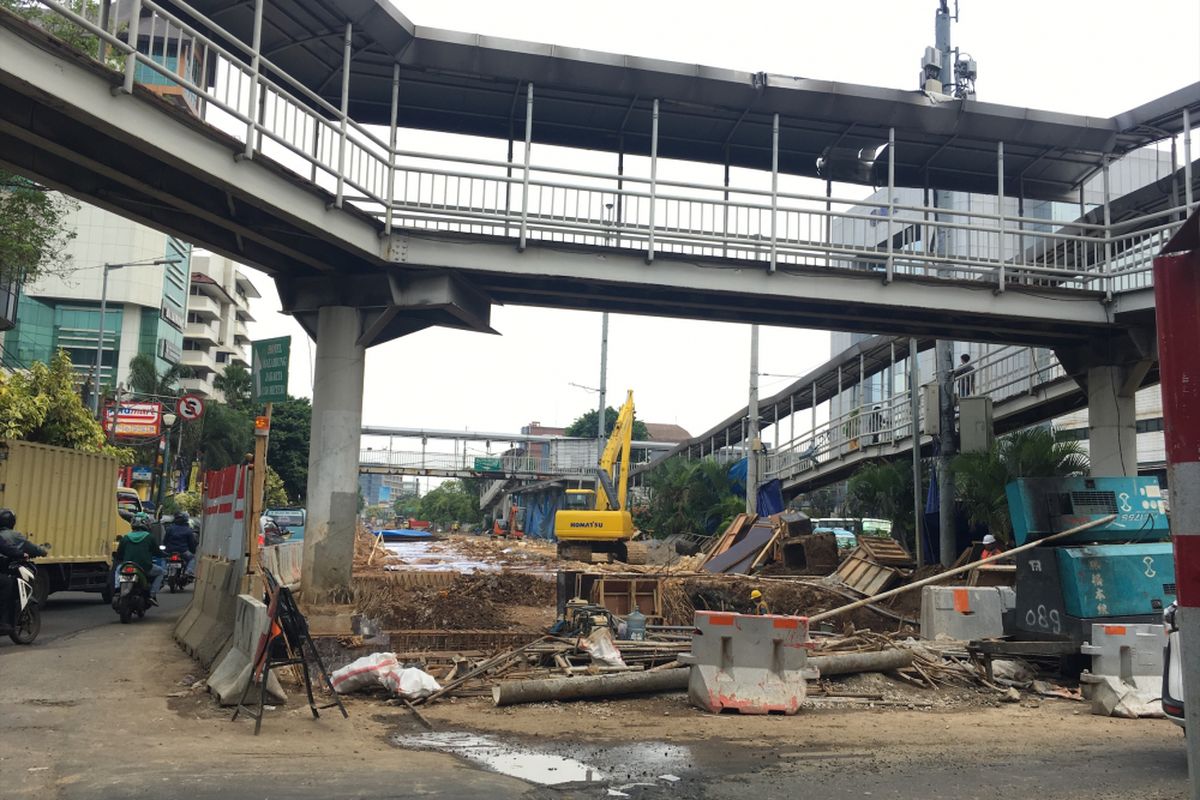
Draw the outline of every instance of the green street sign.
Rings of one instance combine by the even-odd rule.
[[[283,337],[252,342],[252,375],[254,400],[260,403],[281,402],[287,399],[288,375],[291,336]]]

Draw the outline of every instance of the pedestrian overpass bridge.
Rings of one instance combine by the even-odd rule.
[[[787,497],[843,480],[866,462],[910,456],[913,443],[913,407],[907,363],[911,341],[875,336],[852,347],[773,396],[760,401],[760,422],[763,426],[762,480],[779,479]],[[1001,434],[1058,417],[1088,406],[1085,375],[1071,374],[1051,349],[1005,346],[989,350],[972,364],[970,395],[992,398],[994,433]],[[675,457],[692,459],[712,457],[728,463],[748,455],[748,408],[744,408],[716,426],[660,456],[658,460]],[[917,383],[917,445],[926,455],[934,451],[934,437],[929,434],[928,398]],[[1146,363],[1131,391],[1157,382],[1157,368]],[[914,340],[918,354],[933,347],[933,339]],[[644,475],[654,464],[641,464],[633,473],[636,479]],[[883,387],[899,385],[900,389],[889,392]],[[934,380],[926,371],[925,386]]]
[[[1019,343],[1086,341],[1148,303],[1127,298],[1148,286],[1150,257],[1178,225],[1178,208],[1116,221],[1083,214],[1068,225],[1010,213],[1002,201],[994,213],[833,195],[851,182],[1079,202],[1079,186],[1113,158],[1182,130],[1184,109],[1200,108],[1200,83],[1111,119],[1088,118],[889,90],[685,66],[420,28],[376,0],[271,4],[225,0],[100,2],[93,19],[46,0],[41,18],[71,32],[69,45],[7,12],[0,16],[0,158],[6,166],[276,276],[285,307],[316,335],[318,309],[335,303],[364,312],[359,341],[367,345],[436,324],[487,330],[490,303],[502,302],[789,325]],[[524,155],[500,160],[406,149],[403,134],[412,127],[520,141]],[[758,169],[760,179],[743,185],[661,178],[658,161],[669,158]],[[532,159],[533,147],[550,144],[613,151],[618,170],[590,171]],[[825,195],[782,190],[780,177],[826,178]],[[947,252],[946,240],[973,238],[971,254]],[[625,156],[650,161],[626,172]]]
[[[491,304],[507,303],[1042,346],[1091,352],[1115,370],[1112,350],[1149,321],[1150,258],[1176,229],[1193,200],[1189,113],[1200,111],[1200,82],[1111,118],[1071,116],[926,94],[672,63],[422,28],[381,0],[101,0],[81,5],[42,0],[19,15],[0,8],[0,165],[273,275],[284,306],[317,341],[305,585],[320,591],[348,583],[352,549],[365,347],[437,324],[488,332]],[[1169,176],[1175,201],[1147,213],[1121,215],[1108,191],[1089,198],[1081,187],[1114,159],[1184,133],[1184,166]],[[410,148],[407,132],[416,129],[482,137],[467,156],[448,145],[430,152]],[[1022,213],[1030,200],[1077,204],[1078,212],[1062,222]],[[945,202],[945,192],[994,195],[991,212]],[[616,169],[580,169],[583,150],[612,153]],[[899,203],[895,188],[928,188],[929,201]],[[889,187],[882,202],[865,200],[866,186]],[[547,146],[575,148],[575,156],[556,158]],[[730,168],[753,170],[733,184]]]

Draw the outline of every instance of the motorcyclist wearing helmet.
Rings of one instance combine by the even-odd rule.
[[[179,512],[175,515],[173,523],[166,528],[163,541],[167,557],[176,554],[187,557],[187,564],[186,571],[189,576],[194,576],[195,560],[195,555],[198,545],[197,537],[189,523],[188,513],[184,512]]]
[[[6,620],[16,607],[15,596],[16,583],[8,573],[11,563],[23,561],[26,557],[37,557],[46,555],[46,550],[30,541],[15,530],[17,515],[9,508],[0,508],[0,611]]]
[[[156,602],[156,597],[165,577],[165,570],[153,561],[159,552],[156,542],[150,533],[151,519],[148,514],[140,512],[133,515],[131,522],[132,531],[120,538],[116,553],[115,563],[131,562],[137,565],[151,581],[150,593],[152,601]]]

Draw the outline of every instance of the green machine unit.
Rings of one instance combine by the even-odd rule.
[[[1091,624],[1162,623],[1162,610],[1174,600],[1176,588],[1173,552],[1164,500],[1156,479],[1139,477],[1022,478],[1006,486],[1016,545],[1029,543],[1115,513],[1115,519],[1082,532],[1016,555],[1016,605],[1005,623],[1006,633],[1021,639],[1068,640],[1078,645],[1091,638]]]

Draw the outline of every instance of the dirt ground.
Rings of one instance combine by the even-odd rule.
[[[24,649],[0,642],[0,666],[6,689],[0,696],[0,796],[64,800],[184,797],[194,800],[438,797],[562,799],[611,797],[612,789],[636,798],[793,800],[797,796],[842,800],[867,796],[927,800],[1038,796],[1039,800],[1163,800],[1182,796],[1187,775],[1182,738],[1174,726],[1163,720],[1122,720],[1093,717],[1082,704],[1057,699],[1010,705],[938,703],[942,693],[915,689],[913,707],[815,699],[795,717],[711,715],[690,708],[683,693],[648,698],[496,708],[483,699],[458,699],[421,707],[442,738],[486,737],[523,765],[547,756],[574,757],[597,769],[594,782],[547,788],[471,759],[415,743],[429,736],[407,710],[367,698],[347,697],[348,721],[326,709],[314,720],[299,695],[268,711],[260,737],[249,720],[230,721],[230,709],[219,709],[198,682],[203,671],[171,640],[171,627],[190,592],[141,622],[121,627],[103,607],[72,609],[95,616],[87,625]],[[865,678],[858,691],[879,688]]]

